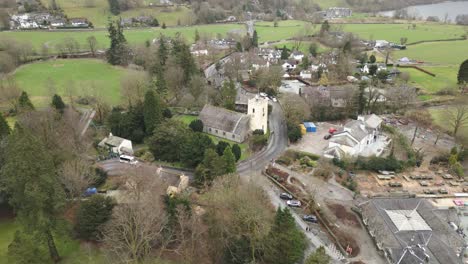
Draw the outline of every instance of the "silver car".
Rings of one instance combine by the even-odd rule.
[[[289,200],[286,202],[288,206],[293,207],[301,207],[301,202],[297,200]]]

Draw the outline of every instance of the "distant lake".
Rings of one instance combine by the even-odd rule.
[[[414,15],[417,17],[425,19],[429,16],[437,16],[442,22],[444,19],[446,14],[448,15],[448,19],[453,23],[454,23],[456,16],[462,14],[468,14],[468,1],[460,1],[458,2],[445,2],[436,4],[422,5],[411,6],[407,8],[409,15]],[[384,16],[393,17],[395,10],[389,11],[379,12],[379,14]]]

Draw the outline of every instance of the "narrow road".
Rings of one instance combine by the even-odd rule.
[[[259,152],[247,159],[239,163],[237,167],[237,171],[241,176],[252,172],[259,171],[263,170],[268,164],[271,160],[275,159],[284,152],[287,146],[287,132],[285,120],[281,106],[277,103],[272,102],[273,108],[269,118],[270,138],[268,144],[263,150]]]
[[[269,197],[271,202],[275,208],[286,206],[285,202],[279,198],[280,190],[270,182],[260,173],[269,163],[280,155],[286,150],[288,142],[285,118],[281,107],[279,103],[272,103],[273,107],[269,120],[270,137],[268,144],[265,149],[238,164],[237,169],[237,173],[245,180],[250,180],[255,182],[262,187]],[[310,242],[310,246],[307,251],[308,255],[321,245],[325,247],[327,254],[331,256],[335,262],[339,263],[342,257],[338,252],[334,251],[317,236],[311,232],[306,231],[307,224],[302,220],[300,215],[293,210],[290,210],[298,226],[304,233]]]

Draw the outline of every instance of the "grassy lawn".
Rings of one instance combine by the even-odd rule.
[[[175,119],[180,121],[183,122],[183,123],[188,125],[193,121],[199,118],[197,116],[189,115],[178,115],[174,117]]]
[[[241,143],[240,144],[236,142],[223,138],[217,137],[213,135],[209,134],[206,134],[213,140],[214,144],[218,144],[219,141],[224,141],[230,144],[231,146],[235,144],[238,144],[241,149],[241,153],[242,153],[241,157],[239,161],[245,160],[246,159],[251,155],[248,144],[247,142]]]
[[[61,263],[68,264],[79,264],[83,263],[96,264],[107,263],[104,255],[100,253],[98,249],[93,248],[81,247],[79,241],[68,239],[57,239],[56,241],[58,250],[63,259],[62,259]],[[13,219],[0,219],[0,264],[7,264],[12,263],[11,259],[8,259],[7,253],[8,249],[8,246],[14,238],[14,234],[18,228],[18,226]]]
[[[411,24],[347,24],[343,25],[343,30],[346,32],[356,33],[359,37],[366,39],[381,40],[379,39],[400,43],[400,37],[407,37],[409,43],[426,40],[448,39],[461,37],[464,33],[463,27],[455,25],[429,24],[418,24],[415,29],[412,29]]]
[[[116,19],[120,17],[127,18],[143,15],[151,15],[158,19],[161,25],[163,22],[168,26],[176,26],[179,20],[182,26],[191,23],[190,9],[186,7],[169,7],[165,8],[161,7],[147,7],[137,8],[122,12],[119,16],[115,16],[110,13],[108,2],[107,0],[56,0],[57,4],[61,7],[69,18],[78,17],[85,17],[93,23],[96,29],[106,27],[109,17],[112,19]],[[150,1],[146,0],[144,4],[148,5],[150,3],[159,3],[159,1]],[[43,4],[48,5],[50,1],[46,0],[42,0]],[[94,3],[94,6],[87,5],[87,3]]]
[[[255,28],[258,34],[259,42],[264,42],[284,40],[294,37],[295,35],[303,30],[304,26],[307,22],[294,20],[287,20],[283,21],[278,21],[278,27],[274,27],[273,22],[259,22],[255,23]],[[319,27],[317,24],[316,26],[312,25],[313,32],[319,29]]]
[[[331,7],[346,7],[347,5],[346,1],[344,0],[316,0],[313,2],[317,4],[323,9],[325,9]]]
[[[412,84],[416,87],[420,88],[425,91],[429,93],[435,93],[440,90],[448,87],[451,88],[456,88],[456,82],[458,67],[454,66],[442,66],[438,67],[421,67],[423,68],[435,74],[436,74],[436,78],[415,69],[405,68],[398,68],[403,72],[408,72],[410,75],[410,84]]]
[[[464,60],[468,58],[468,40],[463,41],[436,42],[428,43],[424,43],[415,45],[407,46],[407,50],[397,51],[393,54],[396,59],[407,57],[411,59],[422,61],[426,63],[434,64],[455,65],[459,66]]]
[[[0,264],[8,264],[9,262],[7,258],[7,254],[8,246],[13,239],[15,231],[16,231],[17,227],[17,225],[15,224],[13,219],[3,219],[1,220],[0,221]]]
[[[95,36],[97,40],[99,49],[107,48],[110,44],[110,42],[107,36],[108,32],[105,30],[81,30],[79,31],[6,31],[0,32],[0,39],[5,38],[16,40],[20,42],[26,42],[31,43],[38,53],[40,52],[43,45],[46,44],[51,50],[52,53],[56,44],[61,42],[66,38],[74,38],[80,45],[81,50],[89,50],[85,40],[90,36]],[[159,37],[161,34],[172,37],[178,32],[190,43],[194,41],[195,34],[195,30],[198,30],[200,34],[206,34],[215,38],[217,34],[226,35],[226,33],[234,31],[245,31],[245,26],[237,24],[213,24],[211,25],[204,25],[188,27],[174,27],[163,29],[159,27],[155,28],[129,29],[125,30],[124,34],[127,40],[131,44],[142,44],[146,41]]]
[[[78,95],[96,95],[101,96],[110,104],[114,105],[119,103],[121,99],[120,92],[120,79],[128,72],[132,71],[119,67],[112,66],[101,60],[93,59],[61,59],[59,60],[53,60],[24,65],[15,72],[14,76],[20,88],[28,92],[31,97],[34,104],[39,107],[47,105],[50,101],[51,97],[47,83],[49,78],[55,82],[55,86],[58,94],[65,95],[65,89],[72,80],[75,87],[75,93]]]

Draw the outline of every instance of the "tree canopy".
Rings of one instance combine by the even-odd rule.
[[[464,61],[460,66],[457,77],[458,84],[468,83],[468,59]]]

